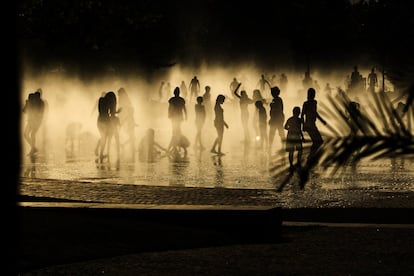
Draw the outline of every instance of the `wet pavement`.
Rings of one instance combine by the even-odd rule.
[[[121,162],[119,168],[110,163],[110,167],[96,164],[93,154],[68,158],[63,156],[59,158],[52,155],[45,157],[40,155],[36,160],[30,160],[26,155],[23,159],[18,188],[20,202],[65,202],[69,207],[71,201],[86,204],[148,205],[255,206],[274,206],[286,208],[374,207],[385,208],[414,208],[414,160],[384,160],[359,163],[354,171],[348,170],[341,174],[330,175],[325,171],[318,169],[312,174],[309,181],[303,190],[299,188],[294,177],[280,193],[276,190],[286,175],[274,175],[271,169],[275,161],[275,157],[253,150],[247,154],[233,149],[226,156],[218,157],[207,151],[190,151],[187,158],[175,161],[165,157],[153,163],[133,162]]]

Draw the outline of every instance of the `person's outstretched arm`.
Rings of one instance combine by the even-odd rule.
[[[240,98],[242,97],[238,94],[238,90],[241,85],[241,82],[239,83],[238,84],[234,91],[232,92],[234,93],[236,97]]]
[[[317,118],[325,125],[328,123],[318,114],[320,113],[317,113]]]

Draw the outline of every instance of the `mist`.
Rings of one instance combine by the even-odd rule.
[[[69,74],[62,68],[47,71],[40,74],[27,66],[23,71],[21,82],[21,103],[23,107],[28,94],[42,88],[42,97],[47,104],[46,114],[38,134],[38,144],[51,154],[63,157],[65,152],[66,128],[72,123],[80,123],[82,136],[88,140],[88,146],[81,149],[85,155],[93,154],[95,144],[99,137],[97,126],[97,101],[102,94],[109,91],[117,92],[119,88],[123,87],[131,100],[134,108],[134,118],[136,123],[135,136],[137,145],[148,128],[154,128],[156,141],[167,148],[172,134],[171,123],[167,116],[168,104],[168,99],[173,96],[173,91],[183,80],[188,88],[192,78],[196,75],[200,82],[200,97],[204,94],[206,85],[211,87],[211,103],[213,108],[217,95],[222,94],[227,97],[223,105],[225,119],[229,126],[224,135],[223,148],[228,150],[228,145],[237,144],[243,139],[243,132],[238,98],[234,97],[230,89],[230,82],[235,78],[242,83],[239,91],[245,90],[250,98],[254,89],[258,88],[257,84],[263,73],[268,80],[274,75],[279,79],[281,73],[286,74],[288,79],[286,91],[282,90],[280,95],[284,102],[284,111],[286,119],[290,117],[294,106],[301,106],[308,96],[302,85],[305,69],[300,71],[288,66],[264,70],[253,63],[247,63],[236,66],[214,65],[205,63],[196,68],[177,65],[160,69],[150,76],[139,71],[121,75],[114,70],[110,70],[106,73],[87,79],[75,74]],[[335,93],[337,88],[346,89],[346,77],[352,72],[353,68],[346,71],[341,69],[328,72],[312,67],[311,76],[318,85],[316,99],[323,115],[323,106],[329,105],[328,96],[323,89],[328,82]],[[196,133],[194,110],[195,99],[189,100],[190,90],[185,100],[189,119],[182,124],[183,133],[190,141],[192,147]],[[206,120],[203,131],[203,144],[209,150],[216,136],[216,132],[213,125],[214,111],[211,110],[212,116],[210,120]],[[171,83],[171,90],[163,95],[163,99],[159,101],[158,91],[162,81]],[[253,116],[256,108],[252,104],[249,108],[250,116],[250,136],[254,139]],[[265,107],[268,114],[270,110],[269,104],[271,100],[270,90],[266,89],[262,94],[266,99]],[[363,104],[368,99],[362,93],[353,99]],[[366,77],[372,68],[359,68],[361,74]],[[127,139],[126,134],[120,130],[120,144]],[[27,145],[22,139],[24,155],[27,151]],[[274,146],[282,145],[276,136]],[[24,127],[26,117],[22,116],[21,126]],[[325,127],[320,125],[321,132],[326,132]],[[379,83],[381,83],[381,75],[377,71]],[[392,85],[387,81],[388,87],[392,89]],[[328,122],[333,126],[337,122]]]

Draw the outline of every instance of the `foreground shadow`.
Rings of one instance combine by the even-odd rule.
[[[19,273],[53,265],[64,264],[89,260],[143,252],[173,250],[252,243],[272,243],[281,242],[281,212],[279,208],[269,209],[227,210],[205,209],[201,210],[191,209],[138,209],[66,208],[51,207],[47,208],[25,207],[20,207],[19,212],[21,224],[17,248],[19,253],[17,267]]]

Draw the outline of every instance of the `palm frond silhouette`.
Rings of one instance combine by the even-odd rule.
[[[392,157],[401,156],[410,158],[414,157],[414,138],[412,130],[412,123],[414,116],[413,104],[414,100],[414,84],[406,86],[402,93],[406,98],[405,104],[400,103],[397,107],[395,102],[384,91],[369,94],[363,108],[356,102],[351,101],[344,91],[339,88],[337,97],[328,97],[328,104],[321,105],[321,114],[329,118],[328,132],[323,134],[325,142],[316,151],[308,155],[304,165],[296,171],[298,177],[294,177],[294,173],[290,172],[288,167],[278,160],[270,169],[274,179],[278,181],[277,191],[282,191],[286,185],[292,182],[303,189],[309,180],[310,174],[318,168],[331,174],[342,173],[346,172],[348,168],[353,166],[364,159],[375,160]]]

